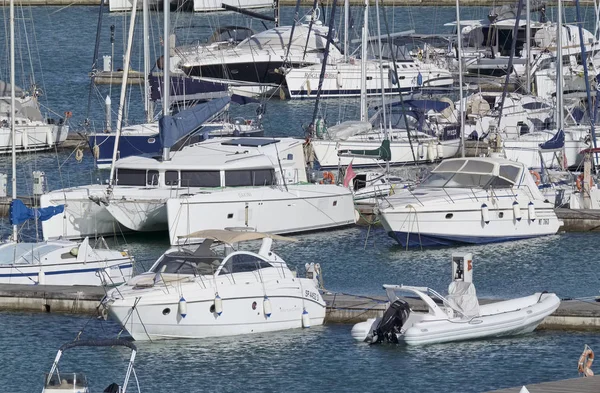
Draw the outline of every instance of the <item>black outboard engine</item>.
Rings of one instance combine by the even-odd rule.
[[[379,343],[385,340],[387,342],[394,343],[398,343],[398,335],[401,331],[402,327],[409,317],[410,312],[410,308],[407,302],[403,300],[397,299],[391,305],[385,312],[378,325],[373,331],[374,337],[372,343]]]

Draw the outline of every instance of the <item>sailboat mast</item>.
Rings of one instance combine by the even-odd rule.
[[[129,29],[128,42],[124,60],[119,107],[118,106],[116,132],[114,143],[113,154],[111,165],[111,168],[109,180],[109,191],[114,184],[115,164],[116,163],[120,137],[122,128],[124,108],[126,95],[131,53],[137,9],[137,0],[133,0],[131,19]]]
[[[368,112],[367,107],[367,99],[366,76],[367,46],[368,40],[368,20],[369,0],[365,0],[364,20],[363,27],[362,35],[361,60],[361,80],[360,111],[360,120],[363,122],[367,121]]]
[[[556,44],[557,48],[556,57],[556,70],[557,76],[556,80],[557,85],[556,96],[557,109],[556,116],[557,129],[559,130],[563,129],[563,82],[562,47],[562,1],[558,0],[557,5],[557,30]]]
[[[465,103],[463,100],[463,81],[462,58],[462,41],[460,23],[460,17],[459,0],[456,0],[456,12],[457,34],[457,46],[458,54],[457,58],[458,64],[459,92],[460,107],[459,111],[460,117],[460,145],[461,157],[465,157],[464,128],[464,117],[465,111],[464,109]]]
[[[350,9],[349,0],[345,0],[344,5],[344,57],[345,61],[348,61],[349,54],[348,50],[349,50],[348,46],[349,38],[349,15]]]
[[[386,107],[385,86],[383,72],[383,60],[381,36],[380,20],[379,9],[379,0],[376,0],[377,31],[378,37],[379,66],[380,74],[380,80],[382,103],[383,125],[384,135],[384,139],[388,140],[388,133],[386,111]],[[389,169],[390,164],[389,160],[386,160],[386,177],[389,173],[390,167]]]
[[[150,99],[150,86],[149,82],[150,66],[150,57],[149,34],[149,27],[150,21],[148,0],[142,0],[143,24],[143,42],[144,64],[144,106],[146,117],[146,122],[148,123],[152,122],[154,109],[152,101]]]
[[[163,77],[162,102],[162,112],[163,116],[168,116],[170,103],[169,104],[170,86],[170,1],[164,1],[163,12],[164,16],[163,47]],[[163,161],[168,161],[170,157],[170,148],[163,147]]]
[[[14,22],[15,18],[14,9],[14,0],[10,0],[9,12],[10,44],[10,87],[11,113],[10,117],[12,160],[12,199],[17,200],[16,164],[16,141],[15,118],[15,37],[15,27]],[[13,241],[17,241],[18,230],[17,225],[13,225]]]
[[[530,14],[530,0],[526,0],[526,47],[527,51],[526,68],[526,87],[525,91],[528,95],[531,90],[531,52],[530,48],[531,44],[531,32],[530,25],[531,21]]]

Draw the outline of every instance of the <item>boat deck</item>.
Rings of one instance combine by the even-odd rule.
[[[593,376],[595,377],[581,378],[575,378],[550,382],[526,385],[525,386],[530,393],[600,393],[600,376]],[[486,393],[517,393],[521,392],[522,387],[515,387],[506,389],[496,390]]]

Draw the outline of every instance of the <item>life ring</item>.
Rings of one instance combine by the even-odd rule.
[[[333,173],[331,172],[325,172],[324,171],[323,176],[322,184],[334,184],[335,178]]]
[[[585,377],[589,377],[595,375],[591,369],[592,364],[594,360],[594,354],[593,350],[586,345],[585,349],[579,359],[578,366],[578,372],[583,374]]]
[[[578,191],[581,191],[583,187],[584,176],[585,175],[581,174],[577,177],[576,182],[576,186]],[[591,189],[594,185],[594,182],[592,177],[590,175],[590,179],[589,184]]]
[[[535,178],[535,184],[539,186],[541,182],[541,178],[540,174],[536,171],[532,170],[530,170],[530,174]]]

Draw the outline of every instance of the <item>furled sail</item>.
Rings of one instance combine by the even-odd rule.
[[[565,140],[565,135],[563,130],[561,129],[549,140],[539,145],[539,149],[545,152],[559,151],[564,148]]]
[[[376,149],[366,150],[357,150],[351,149],[338,151],[338,156],[353,157],[369,157],[386,161],[390,161],[392,157],[391,156],[391,152],[390,143],[389,139],[384,139],[380,147]]]
[[[202,104],[199,104],[180,112],[175,115],[165,116],[159,119],[159,133],[162,148],[170,148],[182,138],[197,130],[207,121],[215,115],[222,111],[231,101],[230,97],[221,97]]]
[[[64,205],[52,206],[44,208],[28,208],[20,199],[16,199],[11,202],[9,210],[10,224],[13,225],[19,225],[30,219],[34,219],[36,218],[41,221],[47,220],[56,215],[64,212]]]

